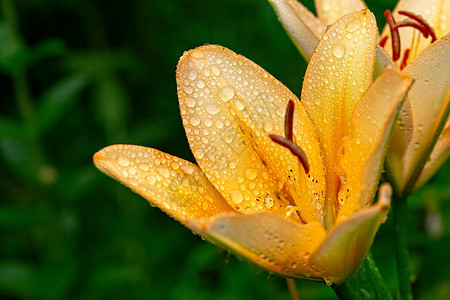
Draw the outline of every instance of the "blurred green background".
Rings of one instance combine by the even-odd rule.
[[[0,105],[0,299],[289,299],[284,279],[267,275],[204,241],[124,187],[97,171],[92,164],[92,154],[109,144],[124,143],[150,146],[192,161],[179,115],[175,79],[176,64],[183,51],[208,43],[223,45],[253,60],[271,73],[298,95],[306,65],[284,32],[266,0],[173,0],[167,1],[145,0],[115,1],[101,0],[0,0],[0,87],[2,98]],[[448,299],[450,292],[450,190],[448,178],[450,167],[448,162],[431,182],[411,199],[410,226],[411,258],[414,280],[414,292],[418,299]],[[393,250],[392,223],[388,220],[377,236],[372,252],[390,287],[396,286]],[[301,299],[334,299],[332,290],[323,284],[297,280]],[[393,8],[396,2],[371,0],[368,4],[376,15],[380,26],[385,24],[382,15],[385,8]],[[307,5],[313,10],[312,0]]]

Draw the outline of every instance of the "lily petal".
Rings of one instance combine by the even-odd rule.
[[[392,189],[388,182],[380,186],[378,201],[374,206],[361,210],[339,224],[331,230],[321,246],[313,253],[309,261],[310,266],[314,269],[323,274],[324,278],[338,284],[342,282],[357,270],[361,264],[371,246],[374,237],[381,223],[385,221],[390,204]]]
[[[347,14],[358,10],[362,10],[367,8],[363,0],[347,0],[343,1],[339,0],[315,0],[315,5],[318,17],[319,17],[323,24],[329,25],[337,21],[338,19]]]
[[[328,176],[327,196],[330,202],[326,205],[333,220],[335,213],[336,198],[339,180],[335,174],[335,170],[338,153],[341,147],[341,138],[347,135],[353,112],[357,102],[372,82],[373,69],[377,36],[377,28],[375,19],[371,11],[365,10],[348,14],[340,19],[327,30],[316,49],[309,64],[305,75],[302,92],[302,102],[305,106],[318,134],[321,144]]]
[[[225,214],[213,219],[203,230],[199,230],[207,239],[224,246],[235,254],[260,268],[269,272],[291,277],[302,277],[320,280],[321,276],[306,265],[306,261],[310,254],[318,247],[325,237],[326,233],[320,223],[316,222],[306,224],[299,224],[286,219],[276,214],[269,212],[261,212],[249,215],[235,214]]]
[[[307,62],[309,60],[322,35],[325,32],[326,28],[318,18],[297,0],[269,0],[278,17],[279,20],[294,43]]]
[[[305,222],[323,219],[323,202],[325,183],[319,143],[313,127],[304,109],[292,92],[255,63],[221,46],[208,45],[192,50],[184,54],[179,63],[177,71],[178,94],[183,122],[191,149],[198,163],[211,183],[217,188],[232,207],[241,212],[248,213],[263,210],[270,210],[281,214],[285,212],[288,206],[298,206],[301,212],[301,219]],[[294,114],[294,141],[305,151],[311,168],[308,176],[289,150],[275,143],[269,138],[269,134],[284,135],[284,116],[287,104],[290,99],[297,102]],[[309,201],[300,201],[301,197]]]
[[[430,155],[414,187],[413,191],[416,190],[422,186],[435,174],[450,155],[450,119],[448,118],[444,127],[435,145],[433,150]]]
[[[401,0],[398,3],[393,12],[394,19],[398,22],[407,18],[408,17],[398,14],[398,11],[405,10],[421,16],[435,31],[436,36],[438,39],[450,32],[450,0],[434,0],[430,1],[416,0]],[[399,30],[401,43],[402,47],[410,48],[412,44],[416,45],[411,50],[410,56],[414,57],[431,44],[431,38],[426,39],[422,36],[418,37],[417,30],[411,27],[404,27]],[[390,30],[388,25],[386,25],[383,30],[381,36],[390,36]],[[390,42],[388,42],[385,47],[386,51],[392,56],[392,47]],[[402,61],[403,52],[399,61]]]
[[[387,67],[370,87],[366,93],[357,104],[351,119],[351,124],[348,136],[344,138],[343,146],[338,163],[338,174],[341,179],[341,188],[338,196],[340,208],[339,207],[338,221],[351,215],[356,211],[370,205],[376,191],[381,173],[389,139],[396,117],[406,93],[411,85],[412,81],[410,77],[394,67]]]
[[[412,109],[414,124],[412,131],[413,135],[411,140],[403,155],[404,159],[403,164],[402,173],[398,175],[394,173],[391,174],[392,178],[400,187],[400,191],[407,192],[412,186],[406,187],[407,184],[411,185],[420,171],[425,163],[432,148],[446,121],[449,112],[450,90],[450,61],[447,54],[450,50],[450,33],[432,44],[419,54],[412,64],[409,65],[402,71],[414,78],[415,82],[408,94],[408,98]],[[393,169],[396,162],[387,161],[389,170]],[[398,149],[392,149],[395,151],[402,151]]]
[[[155,205],[180,222],[186,225],[188,220],[203,217],[210,217],[219,214],[233,211],[224,199],[208,181],[198,166],[189,162],[151,148],[129,145],[114,145],[102,149],[94,155],[94,163],[98,169],[122,183],[143,197],[153,205]]]

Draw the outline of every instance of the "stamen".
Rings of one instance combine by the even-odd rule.
[[[431,36],[432,38],[431,44],[432,43],[437,40],[435,33],[432,27],[420,16],[410,12],[401,10],[403,11],[398,11],[399,14],[406,16],[412,19],[422,25]],[[425,33],[424,36],[426,37],[428,37],[428,35],[425,36]]]
[[[294,105],[294,101],[290,99],[287,106],[285,116],[285,136],[287,140],[293,141],[293,125]]]
[[[427,37],[428,39],[429,33],[428,29],[422,26],[422,25],[412,21],[404,20],[395,24],[394,28],[397,29],[403,27],[412,27],[418,29],[426,39]]]
[[[379,45],[384,48],[385,45],[389,37],[390,36],[386,36],[384,37],[380,40]]]
[[[398,33],[398,28],[395,28],[396,23],[391,11],[387,9],[384,13],[384,15],[390,28],[390,31],[392,39],[392,43],[393,61],[397,61],[400,57],[401,49],[399,31]]]
[[[298,158],[304,169],[306,174],[308,174],[310,169],[308,160],[306,154],[297,144],[290,140],[281,136],[271,134],[269,136],[273,142],[274,142],[290,150],[292,154]]]
[[[407,61],[410,53],[410,49],[406,49],[404,53],[404,55],[402,61],[400,65],[400,70],[403,70],[407,65]]]

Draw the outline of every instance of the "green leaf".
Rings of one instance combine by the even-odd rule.
[[[78,99],[81,92],[86,86],[88,82],[85,76],[78,74],[74,74],[59,81],[46,91],[40,98],[34,117],[33,122],[37,128],[37,134],[42,134],[53,127],[63,118]]]

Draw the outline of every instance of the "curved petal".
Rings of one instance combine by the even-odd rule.
[[[322,276],[327,280],[339,284],[352,275],[359,268],[372,244],[375,235],[381,223],[385,221],[390,204],[390,200],[392,193],[392,189],[390,185],[386,183],[380,186],[378,201],[375,205],[369,208],[365,208],[340,223],[329,232],[327,237],[319,248],[310,257],[309,263],[312,268],[319,271],[322,270]]]
[[[333,23],[343,16],[354,11],[366,9],[367,7],[364,2],[365,1],[359,0],[344,0],[346,1],[338,0],[315,0],[315,5],[318,17],[319,17],[323,24],[328,25]]]
[[[248,215],[228,214],[219,216],[210,223],[199,230],[205,237],[213,242],[223,246],[241,258],[268,272],[291,277],[299,277],[320,280],[321,276],[306,265],[306,260],[313,251],[315,250],[325,237],[326,233],[320,223],[316,222],[306,224],[300,224],[288,220],[280,216],[270,212],[262,212]]]
[[[416,190],[425,184],[439,169],[443,165],[450,155],[450,120],[448,117],[446,123],[435,145],[433,150],[422,171],[414,187],[413,191]]]
[[[412,139],[403,155],[404,159],[401,177],[393,173],[391,175],[393,179],[403,192],[410,192],[403,190],[413,188],[405,186],[415,184],[410,180],[415,181],[425,162],[447,118],[449,110],[450,92],[450,61],[447,56],[450,51],[450,33],[445,36],[431,45],[419,54],[412,64],[409,65],[402,71],[414,78],[415,82],[408,93],[409,102],[411,106],[413,117]],[[388,161],[390,170],[392,167]]]
[[[363,207],[368,207],[374,197],[381,173],[390,135],[397,115],[407,91],[411,85],[412,81],[410,77],[394,67],[387,67],[370,87],[366,93],[357,104],[351,119],[351,124],[348,136],[344,138],[342,151],[338,158],[338,165],[337,172],[341,179],[341,187],[338,195],[339,205],[338,221],[351,215]]]
[[[327,195],[329,201],[326,205],[330,212],[333,219],[337,203],[336,198],[338,187],[338,179],[335,173],[338,151],[340,150],[342,137],[347,135],[350,122],[356,104],[369,86],[372,80],[377,36],[377,29],[374,16],[370,11],[366,10],[352,13],[345,16],[332,25],[323,36],[312,57],[307,69],[304,80],[301,99],[315,127],[321,143],[327,172]]]
[[[184,54],[180,60],[177,71],[177,82],[181,114],[187,137],[195,158],[207,177],[233,207],[240,212],[247,213],[263,210],[269,210],[282,214],[286,212],[289,206],[299,206],[302,221],[306,222],[323,219],[324,175],[318,140],[311,123],[304,109],[294,94],[263,69],[248,59],[220,46],[210,45],[192,50]],[[284,135],[284,116],[287,104],[290,99],[297,102],[294,114],[294,140],[305,151],[311,168],[308,176],[289,150],[275,143],[269,138],[269,134]]]
[[[269,0],[278,17],[279,20],[294,43],[307,62],[311,56],[326,28],[319,19],[297,0]]]
[[[143,197],[153,205],[157,206],[162,210],[186,226],[188,220],[203,217],[211,217],[219,214],[233,211],[224,199],[208,181],[198,166],[181,159],[151,148],[129,145],[112,145],[101,150],[94,155],[94,163],[96,167],[107,175],[112,177]]]
[[[421,16],[435,31],[435,33],[438,39],[444,36],[450,32],[450,0],[431,0],[427,1],[419,0],[401,0],[398,3],[393,12],[394,19],[398,22],[408,17],[398,14],[398,11],[405,10]],[[411,27],[404,27],[399,30],[400,36],[400,40],[402,48],[402,52],[413,45],[415,45],[411,51],[410,56],[414,57],[423,50],[430,45],[431,38],[426,39],[422,35],[418,40],[418,34],[417,30]],[[382,36],[390,36],[390,30],[388,25],[386,25],[382,32]],[[392,47],[390,41],[388,41],[385,47],[387,52],[392,56]],[[403,52],[402,54],[399,61],[402,61],[403,57]]]

